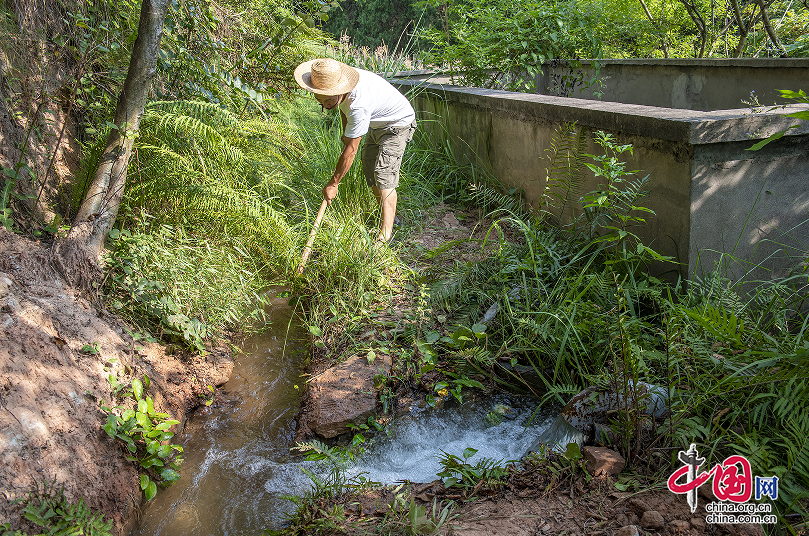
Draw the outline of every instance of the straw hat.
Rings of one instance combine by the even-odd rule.
[[[302,63],[295,69],[294,76],[297,83],[306,90],[317,94],[329,96],[346,94],[354,89],[359,80],[359,72],[354,68],[336,60],[328,58],[319,58]]]

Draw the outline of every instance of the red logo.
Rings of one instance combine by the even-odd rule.
[[[689,471],[698,467],[693,465],[685,465],[673,473],[669,478],[667,483],[669,491],[679,494],[684,494],[696,489],[713,477],[712,490],[718,500],[742,503],[749,501],[752,495],[753,487],[753,482],[750,463],[745,457],[737,455],[728,456],[722,463],[716,465],[709,471],[703,471],[699,473],[692,479],[686,478],[686,482],[681,484],[676,483],[681,477],[688,475]]]

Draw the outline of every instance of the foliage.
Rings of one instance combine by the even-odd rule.
[[[279,91],[287,92],[294,88],[291,84],[293,67],[313,55],[313,47],[324,37],[314,26],[337,4],[310,0],[295,3],[272,0],[249,1],[229,0],[213,5],[201,0],[192,0],[173,4],[166,22],[166,35],[163,42],[159,67],[159,99],[202,99],[213,103],[226,105],[235,111],[249,107],[259,110],[265,101]]]
[[[393,529],[391,533],[395,534],[399,532],[396,528],[404,528],[404,534],[409,536],[422,535],[437,535],[451,521],[459,515],[452,513],[454,505],[449,503],[440,508],[436,498],[434,498],[430,512],[427,511],[427,507],[418,504],[412,496],[408,502],[404,493],[395,493],[394,499],[391,503],[390,508],[377,531],[382,534],[388,533],[388,528]]]
[[[800,123],[788,127],[784,130],[776,132],[767,138],[753,145],[748,150],[756,151],[773,141],[779,139],[785,135],[788,131],[799,127]],[[796,91],[788,90],[779,90],[783,98],[794,100],[796,103],[809,104],[809,98],[803,90]],[[799,119],[804,121],[809,120],[809,110],[803,110],[787,114],[783,116]]]
[[[418,26],[428,26],[437,21],[435,10],[429,6],[420,9],[415,2],[407,0],[341,0],[340,9],[331,11],[328,20],[321,25],[322,29],[333,36],[340,37],[342,41],[352,40],[357,49],[375,50],[379,47],[385,46],[393,52],[401,52],[409,41],[409,37]],[[422,48],[416,44],[416,49]]]
[[[434,45],[429,60],[456,73],[461,84],[482,87],[508,88],[514,90],[532,90],[535,86],[535,77],[544,61],[556,58],[576,59],[582,57],[601,58],[600,44],[592,30],[592,22],[571,2],[558,1],[549,3],[530,0],[518,3],[499,1],[472,0],[468,2],[450,4],[447,26],[443,29],[430,28],[422,32],[422,37]]]
[[[205,243],[193,236],[187,236],[182,228],[165,225],[143,226],[133,232],[126,229],[112,233],[113,247],[107,258],[108,274],[104,289],[111,308],[140,328],[157,335],[167,341],[178,341],[198,351],[204,351],[206,340],[219,335],[225,330],[238,326],[247,318],[254,322],[264,320],[262,306],[266,300],[259,292],[267,284],[256,266],[252,268],[238,237],[228,244],[217,245],[211,240]]]
[[[293,449],[304,454],[306,460],[319,462],[320,467],[314,470],[303,468],[304,473],[308,476],[313,487],[301,497],[291,495],[283,497],[296,504],[296,511],[289,516],[290,526],[280,531],[266,530],[264,535],[295,536],[302,534],[328,534],[341,530],[341,524],[345,522],[345,512],[342,506],[333,504],[337,499],[350,492],[369,488],[373,484],[360,475],[350,479],[345,476],[345,470],[350,458],[349,451],[336,447],[330,447],[319,441],[315,440],[299,444]],[[325,475],[322,474],[325,466]]]
[[[386,78],[390,78],[396,73],[402,71],[418,70],[425,67],[421,53],[413,50],[414,38],[412,37],[405,42],[398,42],[395,47],[390,48],[384,43],[373,49],[363,46],[352,44],[348,35],[343,35],[335,45],[327,47],[327,54],[342,62],[355,67],[377,73]]]
[[[491,489],[496,489],[504,483],[504,478],[509,472],[507,468],[500,465],[502,461],[498,461],[484,457],[480,459],[473,466],[468,460],[476,454],[477,450],[473,448],[466,448],[462,454],[462,458],[442,451],[442,455],[439,459],[442,469],[436,476],[443,478],[446,488],[456,486],[462,489],[469,499],[484,488]]]
[[[716,461],[732,453],[748,455],[758,475],[785,475],[785,496],[776,503],[781,514],[806,516],[807,478],[802,404],[809,402],[806,391],[809,319],[805,311],[807,284],[805,272],[770,281],[729,281],[718,269],[701,278],[696,276],[686,288],[647,273],[652,264],[666,259],[647,247],[635,233],[649,211],[641,207],[645,181],[634,179],[621,158],[632,149],[599,132],[593,135],[604,154],[580,155],[576,132],[565,127],[558,132],[547,170],[557,197],[548,192],[542,206],[559,216],[563,207],[571,224],[551,229],[542,215],[514,209],[493,211],[489,240],[496,241],[495,253],[477,264],[459,264],[428,289],[433,315],[446,315],[445,326],[460,318],[489,318],[485,328],[485,345],[465,357],[469,365],[512,388],[545,395],[543,401],[562,399],[590,385],[620,395],[609,420],[614,444],[633,463],[669,475],[676,458],[669,458],[670,451],[695,443]],[[663,422],[646,413],[647,402],[655,396],[664,397],[672,414]],[[583,183],[576,166],[589,169],[589,176],[602,183],[577,201],[571,193]],[[504,198],[486,187],[475,188],[474,200]],[[432,345],[436,362],[447,358],[446,347]],[[517,367],[531,367],[537,380],[530,380],[516,372]]]
[[[71,504],[64,495],[64,486],[57,489],[56,482],[50,483],[43,481],[42,489],[37,485],[22,501],[24,518],[45,530],[35,536],[56,536],[80,534],[90,536],[111,536],[113,532],[113,521],[105,521],[102,514],[94,514],[84,503],[82,498],[77,504]],[[11,531],[9,523],[0,525],[0,535],[5,536],[27,536],[23,531]]]
[[[140,486],[147,501],[153,499],[157,492],[157,485],[169,486],[180,478],[178,471],[183,458],[177,454],[184,452],[181,446],[167,443],[174,435],[169,429],[180,422],[170,418],[169,414],[155,411],[153,397],[143,395],[151,382],[145,374],[142,380],[135,378],[131,381],[131,389],[118,394],[119,398],[130,399],[135,402],[135,407],[116,406],[112,409],[120,410],[120,415],[102,403],[102,409],[107,412],[107,421],[103,428],[110,437],[123,443],[129,453],[125,459],[137,463],[142,472],[140,479]],[[121,391],[114,376],[110,375],[110,381],[114,391]]]
[[[558,217],[570,209],[580,191],[584,181],[583,170],[585,141],[586,143],[585,129],[576,129],[574,124],[566,123],[557,127],[547,151],[549,163],[545,181],[545,187],[540,202],[541,210],[553,217]]]

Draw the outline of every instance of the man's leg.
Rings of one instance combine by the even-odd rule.
[[[378,240],[387,242],[391,239],[392,235],[393,224],[396,212],[397,198],[397,193],[395,188],[389,189],[381,189],[376,186],[372,188],[381,210],[381,225]]]

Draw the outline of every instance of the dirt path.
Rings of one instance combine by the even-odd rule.
[[[182,421],[184,414],[201,403],[210,386],[225,383],[232,368],[232,359],[222,350],[211,351],[207,356],[169,355],[161,345],[135,341],[121,321],[65,284],[48,263],[49,249],[0,228],[0,410],[0,525],[9,522],[14,529],[20,524],[20,506],[11,504],[45,481],[63,485],[67,499],[76,502],[82,497],[86,505],[113,520],[119,532],[136,517],[141,501],[138,471],[123,457],[122,449],[101,430],[107,417],[100,407],[101,400],[110,405],[113,393],[108,378],[111,374],[124,384],[145,374],[151,379],[149,394],[154,398],[156,408]]]

